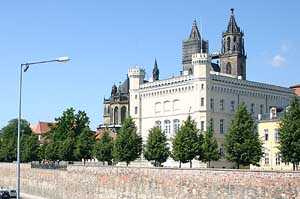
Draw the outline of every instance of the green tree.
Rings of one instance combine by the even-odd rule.
[[[75,156],[77,160],[83,159],[85,165],[85,161],[92,158],[92,153],[95,141],[95,135],[88,129],[86,129],[79,135],[76,141],[75,152]]]
[[[167,160],[170,154],[169,148],[168,146],[167,139],[165,135],[161,130],[160,128],[156,127],[155,127],[151,129],[150,128],[148,137],[147,142],[144,148],[144,157],[149,161],[154,161],[154,165],[156,166],[160,166],[161,164]]]
[[[216,161],[220,159],[220,155],[218,149],[218,145],[216,140],[214,136],[213,137],[213,132],[211,128],[207,128],[209,129],[204,133],[204,141],[202,146],[203,148],[203,156],[202,160],[205,162],[208,162],[208,167],[210,167],[210,162],[212,161]]]
[[[46,144],[45,147],[45,159],[53,161],[59,160],[59,144],[58,144],[53,141],[50,141],[52,142]]]
[[[180,162],[179,167],[181,167],[181,163],[185,163],[190,162],[190,168],[192,168],[192,161],[199,153],[199,145],[200,147],[201,143],[199,140],[198,134],[199,130],[197,129],[195,121],[191,119],[191,118],[190,114],[187,119],[180,128],[176,134],[172,142],[173,146],[172,155],[173,159]]]
[[[262,148],[262,143],[259,138],[258,134],[255,132],[256,128],[256,125],[250,113],[248,113],[245,103],[243,103],[238,106],[238,108],[234,116],[234,120],[233,120],[228,132],[225,137],[225,143],[226,159],[237,164],[237,169],[242,165],[247,166],[251,164],[255,165],[259,165],[258,163],[263,155]]]
[[[79,111],[76,113],[74,108],[67,108],[63,113],[61,117],[55,118],[56,124],[52,126],[50,131],[47,135],[46,139],[50,140],[45,148],[46,154],[47,159],[52,160],[62,160],[71,162],[83,158],[90,157],[92,146],[87,146],[86,140],[90,140],[90,136],[89,119],[87,115],[84,111]],[[50,154],[46,153],[50,152]],[[58,153],[56,154],[52,152]]]
[[[110,137],[108,130],[105,130],[101,139],[96,141],[95,146],[94,144],[93,154],[97,159],[98,161],[102,161],[104,165],[104,162],[108,162],[109,166],[112,163],[113,155],[114,142],[112,137]]]
[[[293,163],[293,170],[297,170],[297,163],[300,162],[300,108],[299,101],[297,97],[294,97],[291,101],[288,110],[284,115],[283,119],[280,123],[279,134],[280,139],[279,141],[280,145],[279,148],[282,160],[285,162],[289,162]]]
[[[24,162],[37,161],[39,160],[38,156],[38,152],[40,143],[39,144],[37,135],[32,134],[30,135],[23,135],[22,140],[22,145],[23,147],[21,153],[21,161]]]
[[[141,136],[136,133],[137,130],[135,124],[132,119],[131,117],[127,117],[124,121],[116,138],[113,152],[114,160],[117,161],[125,161],[127,165],[128,166],[130,162],[135,160],[140,157],[142,149],[142,140]]]
[[[18,119],[11,119],[6,126],[2,128],[2,132],[0,138],[0,147],[1,145],[0,152],[0,159],[3,161],[9,162],[16,161],[17,159],[17,144],[18,124]],[[26,120],[22,119],[21,122],[21,157],[24,157],[23,153],[26,152],[26,148],[24,148],[28,138],[32,135],[32,131],[29,124]],[[28,161],[32,161],[29,159],[25,160]],[[34,152],[36,151],[32,151],[32,155]]]

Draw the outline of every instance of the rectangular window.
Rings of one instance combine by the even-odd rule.
[[[263,105],[261,103],[260,108],[260,113],[262,116],[263,112]]]
[[[137,95],[135,95],[135,99],[137,99]]]
[[[224,119],[220,119],[220,134],[224,134]]]
[[[274,128],[274,137],[275,143],[278,143],[279,141],[279,132],[277,127],[275,130]]]
[[[204,84],[201,84],[201,89],[204,89]]]
[[[204,106],[204,98],[201,98],[201,106]]]
[[[231,101],[231,111],[234,112],[235,110],[235,101]]]
[[[177,133],[178,129],[179,131],[180,125],[180,121],[178,119],[174,119],[176,120],[173,120],[173,128],[174,134]]]
[[[135,107],[134,111],[136,115],[138,112],[138,107]]]
[[[280,155],[281,154],[277,153],[275,155],[275,163],[276,165],[280,165]]]
[[[212,117],[210,120],[210,127],[213,131],[214,129],[214,121]]]
[[[165,135],[168,137],[166,138],[170,138],[171,129],[171,125],[169,120],[165,120],[164,123],[164,129]]]
[[[204,121],[201,121],[201,128],[200,126],[201,131],[204,131]]]
[[[269,154],[267,153],[265,153],[264,158],[265,163],[263,164],[268,165],[269,165]]]
[[[224,110],[224,99],[221,99],[220,102],[220,110]]]
[[[253,102],[250,106],[250,113],[253,114],[255,113],[255,104]]]
[[[269,133],[268,129],[264,129],[264,140],[266,141],[270,140],[268,139],[269,137]]]
[[[213,110],[214,110],[214,99],[212,97],[210,100],[210,109]]]

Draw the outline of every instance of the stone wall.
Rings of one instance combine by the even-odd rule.
[[[56,199],[71,199],[83,198],[104,199],[125,198],[129,199],[133,198],[157,199],[170,198],[180,198],[196,199],[203,198],[219,199],[226,198],[284,198],[300,198],[300,172],[279,172],[231,170],[203,169],[144,168],[124,167],[93,167],[71,166],[65,171],[37,169],[31,169],[29,165],[22,165],[21,170],[21,191],[31,194]],[[0,185],[4,187],[13,187],[16,183],[16,164],[0,163]]]

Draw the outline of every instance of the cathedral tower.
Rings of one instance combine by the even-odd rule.
[[[189,39],[183,41],[183,55],[182,59],[183,67],[184,74],[193,74],[194,71],[192,63],[192,55],[196,53],[208,53],[208,41],[206,41],[202,39],[198,29],[196,20],[194,20],[194,21],[191,32],[189,38]]]
[[[244,34],[240,29],[237,24],[235,20],[234,14],[234,10],[232,7],[231,12],[231,14],[228,26],[227,25],[227,29],[222,35],[222,46],[220,59],[221,65],[221,72],[224,73],[232,75],[236,77],[242,76],[240,77],[245,80],[246,78],[246,56],[244,48],[244,37],[243,39]]]

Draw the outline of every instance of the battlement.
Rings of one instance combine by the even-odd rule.
[[[128,74],[129,78],[131,76],[145,76],[145,69],[138,67],[131,67],[133,68],[129,68],[128,70]]]
[[[206,64],[207,62],[211,62],[211,56],[207,53],[196,53],[192,55],[192,64]]]
[[[145,83],[140,86],[140,89],[145,89],[150,88],[159,87],[167,85],[171,85],[185,82],[192,80],[193,76],[191,75],[187,76],[181,76],[167,79],[163,80],[159,80],[152,82]]]
[[[215,74],[211,74],[211,79],[214,81],[222,82],[233,85],[238,86],[244,86],[249,88],[260,89],[266,90],[279,92],[281,93],[285,93],[292,96],[293,95],[295,94],[293,90],[289,88],[278,86],[267,84],[255,82],[253,81],[243,80],[235,78],[227,77],[220,75]]]

